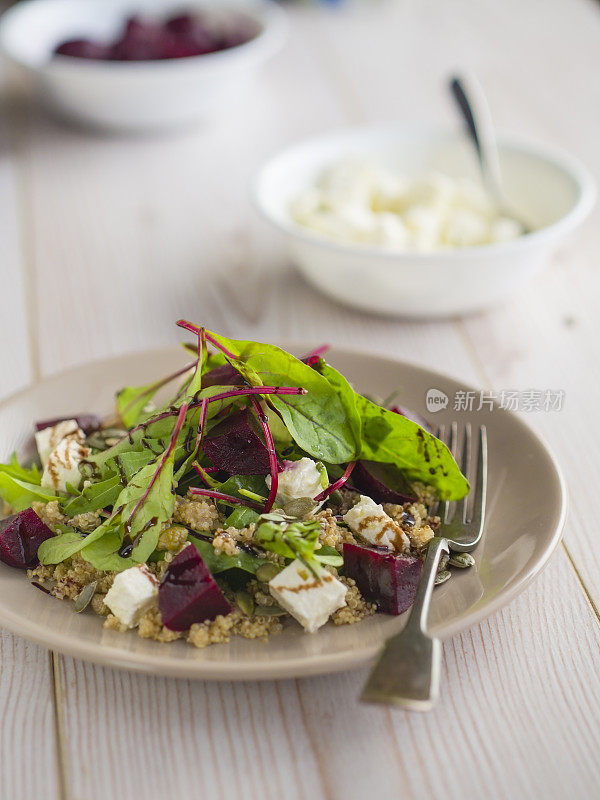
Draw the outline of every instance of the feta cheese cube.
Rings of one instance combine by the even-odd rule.
[[[344,520],[355,533],[371,544],[386,547],[391,550],[402,551],[409,551],[409,540],[397,522],[384,512],[382,505],[376,503],[369,497],[361,495],[359,502],[354,506],[343,516]]]
[[[276,499],[276,505],[282,507],[291,500],[306,497],[314,498],[324,490],[321,484],[321,475],[314,461],[306,456],[299,460],[290,464],[278,475],[278,487]],[[271,476],[266,476],[267,487],[271,489]]]
[[[66,491],[68,483],[78,489],[82,476],[79,467],[80,463],[89,456],[90,452],[89,448],[82,444],[75,435],[68,435],[60,441],[56,447],[49,454],[42,476],[41,483],[42,487],[62,491]]]
[[[46,427],[35,433],[35,439],[38,452],[42,467],[45,467],[50,454],[65,437],[74,434],[83,443],[84,439],[84,435],[75,419],[68,419],[60,422],[53,426]]]
[[[145,565],[141,565],[126,570],[116,575],[112,586],[104,598],[104,603],[123,625],[129,628],[133,628],[137,626],[142,615],[154,605],[158,596],[158,581]]]
[[[325,570],[320,570],[320,576],[316,577],[298,558],[290,564],[269,582],[270,592],[280,605],[292,615],[304,628],[308,633],[312,633],[325,624],[333,612],[346,605],[345,597],[347,590],[346,586],[333,575]]]

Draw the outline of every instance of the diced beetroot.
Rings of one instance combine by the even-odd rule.
[[[351,485],[379,503],[391,503],[402,504],[406,502],[414,502],[416,498],[408,483],[397,469],[389,465],[366,461],[358,461],[351,475]]]
[[[434,432],[432,425],[423,416],[416,412],[403,406],[395,405],[388,410],[401,415],[411,420],[423,428],[430,433]]]
[[[188,630],[192,624],[214,619],[219,615],[226,615],[231,611],[231,607],[213,578],[196,548],[190,544],[173,559],[166,572],[159,587],[159,607],[163,623],[169,629],[179,631]]]
[[[413,604],[421,574],[422,566],[421,560],[413,556],[398,555],[381,548],[370,548],[348,543],[343,544],[344,572],[346,576],[354,579],[361,594],[368,600],[376,602],[383,613],[398,615],[403,613]]]
[[[35,567],[39,562],[37,554],[39,548],[43,541],[53,537],[53,533],[32,509],[26,509],[18,514],[11,516],[0,521],[0,561],[10,566],[23,569]]]
[[[225,471],[233,475],[266,475],[270,473],[270,465],[267,447],[258,434],[254,426],[253,419],[248,408],[227,417],[224,421],[218,424],[203,441],[202,446],[203,451],[211,460],[217,469]]]
[[[59,55],[96,60],[101,59],[105,59],[109,57],[109,48],[100,43],[84,39],[67,40],[62,43],[56,48],[55,53]]]
[[[229,364],[225,364],[208,371],[202,378],[202,388],[217,385],[243,385],[243,379],[239,372],[234,367]]]
[[[40,431],[48,427],[54,426],[63,421],[70,419],[75,419],[78,425],[83,431],[86,436],[102,427],[101,426],[101,420],[97,415],[83,413],[77,415],[65,416],[58,418],[36,422],[35,427],[35,431]]]

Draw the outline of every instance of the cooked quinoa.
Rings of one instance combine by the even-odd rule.
[[[193,624],[187,632],[173,631],[163,625],[157,604],[141,616],[137,630],[139,637],[165,643],[183,639],[199,649],[214,644],[229,642],[233,636],[266,641],[270,636],[281,632],[286,625],[294,624],[287,613],[279,608],[266,583],[253,578],[244,589],[251,597],[254,607],[253,613],[247,616],[238,608],[211,621]],[[177,497],[173,518],[160,535],[157,549],[163,555],[160,560],[147,566],[159,581],[173,559],[185,546],[190,532],[211,534],[214,552],[234,555],[240,552],[240,545],[253,545],[256,527],[254,523],[242,529],[224,525],[225,519],[212,501]],[[86,585],[96,581],[96,591],[90,603],[90,610],[105,618],[104,627],[109,630],[129,632],[103,602],[116,574],[97,570],[78,554],[56,566],[39,566],[28,571],[29,579],[48,588],[55,598],[75,600]],[[413,553],[420,555],[439,524],[439,518],[430,516],[422,499],[418,503],[384,504],[384,510],[408,535]],[[334,511],[348,510],[356,500],[357,493],[345,490],[342,494],[342,507],[326,508],[307,516],[308,520],[317,520],[320,527],[318,542],[341,552],[344,543],[357,543],[357,538]],[[337,626],[356,623],[377,612],[377,606],[363,598],[354,580],[341,574],[338,579],[347,587],[346,604],[331,615],[331,621]],[[68,519],[61,512],[57,502],[35,503],[35,511],[53,531]],[[94,512],[73,517],[69,522],[85,532],[92,530],[100,523],[100,513]],[[285,560],[269,552],[268,559],[282,567]],[[261,614],[262,609],[279,610],[279,616]],[[330,571],[337,576],[337,571],[331,566]],[[228,592],[233,603],[236,598]]]

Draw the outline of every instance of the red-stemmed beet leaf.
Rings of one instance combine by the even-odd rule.
[[[250,401],[254,409],[263,428],[269,458],[271,481],[270,491],[264,509],[264,513],[268,513],[272,508],[277,494],[278,484],[278,472],[279,474],[278,462],[273,438],[270,429],[267,416],[254,396],[250,396]]]
[[[258,511],[263,511],[263,508],[257,504],[251,501],[223,493],[213,489],[206,489],[198,487],[193,487],[189,490],[192,495],[212,498],[232,505],[241,505],[246,506]]]

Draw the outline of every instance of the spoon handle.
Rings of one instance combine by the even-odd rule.
[[[474,79],[470,78],[453,77],[450,83],[450,88],[465,121],[469,134],[473,141],[479,158],[484,184],[487,190],[496,200],[500,206],[504,205],[503,193],[501,187],[501,176],[497,145],[495,139],[491,114],[484,93]]]

